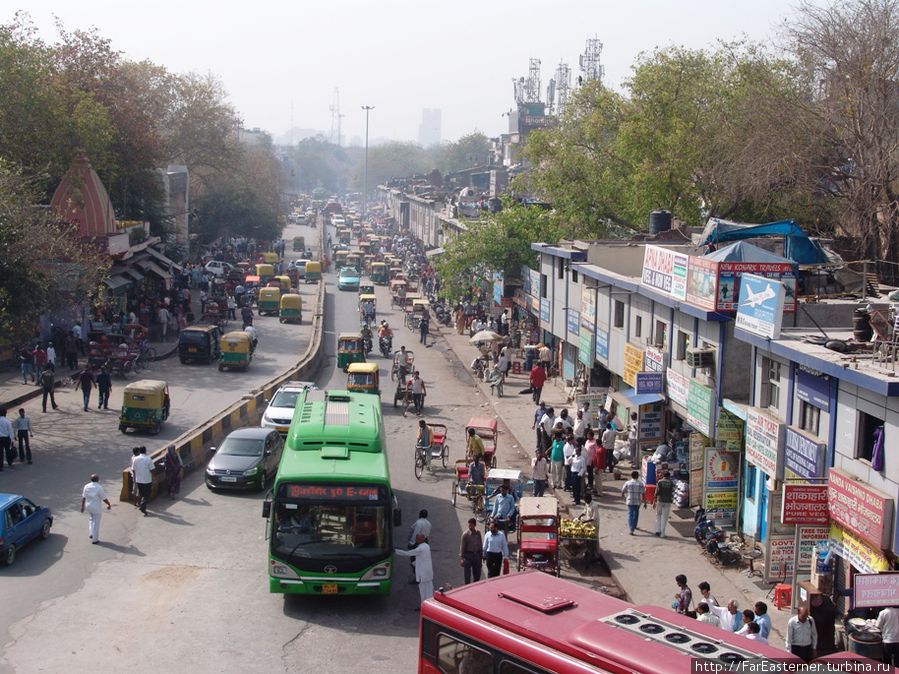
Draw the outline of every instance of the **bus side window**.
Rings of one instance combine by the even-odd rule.
[[[499,669],[499,674],[535,674],[547,672],[547,670],[541,669],[531,669],[530,667],[526,667],[518,663],[507,660],[503,660],[500,664]]]
[[[444,633],[440,633],[437,638],[437,657],[439,670],[444,674],[481,674],[493,671],[493,655],[489,652],[475,647]]]

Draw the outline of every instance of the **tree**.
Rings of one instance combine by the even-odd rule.
[[[449,173],[476,166],[487,165],[491,149],[489,141],[485,134],[477,130],[471,133],[461,137],[457,141],[440,146],[436,151],[436,166],[443,173]]]
[[[443,281],[441,293],[452,301],[462,297],[470,285],[481,280],[490,280],[490,273],[498,271],[509,277],[518,277],[523,266],[535,267],[537,263],[536,253],[530,249],[530,241],[555,241],[562,236],[562,229],[555,224],[551,214],[543,208],[518,204],[506,199],[503,210],[482,220],[466,222],[466,231],[461,232],[446,244],[444,253],[437,258],[436,266]]]
[[[432,167],[432,162],[428,151],[415,143],[392,141],[387,143],[369,147],[368,154],[368,188],[372,190],[381,184],[385,183],[392,177],[427,173]],[[361,190],[363,186],[365,167],[364,151],[356,150],[356,162],[353,175],[350,184],[356,189]]]

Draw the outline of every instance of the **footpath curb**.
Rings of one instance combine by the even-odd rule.
[[[157,497],[166,481],[162,464],[168,444],[173,444],[183,462],[185,473],[205,467],[208,457],[205,447],[208,443],[220,441],[233,429],[256,423],[271,398],[280,386],[291,380],[312,378],[321,363],[324,327],[324,312],[325,284],[323,279],[319,284],[312,324],[313,331],[309,344],[297,363],[285,372],[243,396],[242,400],[226,408],[208,420],[154,451],[151,455],[154,463],[152,497]],[[122,484],[119,497],[121,501],[129,501],[131,496],[131,472],[129,467],[122,470]]]

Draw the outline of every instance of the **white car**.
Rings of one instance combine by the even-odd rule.
[[[342,227],[346,225],[346,221],[343,215],[339,214],[333,214],[331,218],[332,225],[336,227]]]
[[[233,269],[233,265],[224,261],[212,260],[205,265],[205,270],[214,276],[218,277],[225,276]]]
[[[314,382],[294,381],[289,381],[276,391],[262,417],[260,424],[261,428],[274,428],[285,437],[288,432],[293,416],[297,401],[306,389],[316,389]]]

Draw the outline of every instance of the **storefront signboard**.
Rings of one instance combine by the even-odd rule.
[[[783,452],[784,424],[761,409],[750,407],[747,412],[745,447],[747,461],[755,465],[768,476],[778,480],[783,479]]]
[[[671,368],[667,368],[666,373],[666,392],[669,399],[686,409],[688,405],[690,379]]]
[[[735,326],[756,335],[769,339],[776,339],[780,334],[783,315],[785,292],[784,285],[775,279],[762,277],[749,274],[743,274],[740,285],[739,304],[736,317]]]
[[[703,504],[708,518],[713,520],[717,525],[726,526],[731,526],[735,523],[738,504],[738,495],[736,489],[721,490],[719,489],[714,490],[706,489],[704,493]]]
[[[786,483],[784,487],[781,518],[782,524],[807,525],[829,525],[830,519],[828,508],[828,489],[826,484],[794,484]]]
[[[795,546],[795,538],[793,534],[777,534],[769,537],[766,555],[766,569],[768,573],[768,578],[779,580],[791,577],[793,573],[793,562]],[[800,546],[799,569],[800,574],[810,573],[816,544],[827,540],[831,536],[829,527],[813,526],[802,526],[800,530]]]
[[[595,328],[596,300],[596,288],[586,286],[582,286],[580,318],[581,327],[593,334]]]
[[[802,370],[798,370],[796,381],[796,394],[798,399],[808,403],[826,412],[830,412],[830,384],[829,380],[822,376],[817,376]]]
[[[688,255],[658,246],[646,245],[644,251],[644,259],[642,273],[642,284],[655,289],[666,295],[682,300],[686,300],[686,288],[688,261]]]
[[[899,605],[899,572],[891,572],[875,574],[854,574],[853,579],[853,607],[858,608],[886,607]]]
[[[664,394],[664,375],[659,372],[641,372],[636,374],[636,384],[635,388],[637,394],[644,394],[653,393]]]
[[[643,370],[644,354],[642,350],[630,344],[624,344],[624,353],[622,379],[631,387],[635,387],[636,383],[636,374]]]
[[[688,303],[709,311],[715,311],[718,294],[718,263],[698,256],[690,256],[686,299]]]
[[[719,410],[718,417],[716,424],[717,431],[716,436],[716,447],[727,451],[738,452],[742,450],[744,435],[744,422],[735,415],[722,408]]]
[[[837,468],[831,468],[829,472],[828,497],[831,519],[845,531],[860,538],[878,550],[891,548],[888,536],[892,529],[893,499],[870,487]]]
[[[580,327],[580,315],[578,311],[569,308],[566,313],[567,321],[567,330],[569,335],[578,335]]]
[[[785,476],[789,479],[793,477],[803,479],[823,477],[826,451],[826,443],[818,442],[810,438],[801,431],[788,425],[785,430],[784,453]]]
[[[833,523],[830,528],[830,548],[836,554],[863,573],[879,573],[889,569],[889,562],[881,551],[872,547],[851,532]]]
[[[713,390],[691,379],[689,383],[689,391],[687,403],[687,422],[694,428],[704,435],[710,437],[712,433],[711,428],[714,394]]]
[[[593,363],[594,346],[593,345],[593,333],[583,329],[580,332],[578,342],[578,361],[582,364],[588,367],[591,367]]]
[[[595,335],[595,351],[596,359],[600,360],[607,364],[609,359],[609,331],[602,326],[597,325]]]
[[[784,312],[791,313],[796,311],[796,280],[791,262],[773,263],[739,262],[719,262],[718,267],[718,295],[716,303],[716,311],[736,311],[738,307],[738,299],[742,290],[743,279],[749,274],[770,279],[778,282],[783,285],[785,291]]]
[[[528,274],[530,282],[530,294],[535,297],[540,297],[541,291],[541,276],[539,271],[530,269]]]
[[[547,298],[540,298],[540,318],[541,322],[546,323],[550,323],[551,305],[551,301]]]
[[[738,479],[740,456],[738,452],[723,451],[715,447],[706,447],[705,452],[704,466],[705,472],[705,485],[707,489],[737,488],[738,484]]]
[[[667,354],[660,350],[654,347],[647,347],[644,352],[644,370],[648,372],[653,372],[664,373],[667,366]]]
[[[663,419],[664,417],[664,408],[662,403],[654,403],[640,406],[639,410],[638,435],[640,443],[651,441],[661,441],[664,437]]]

